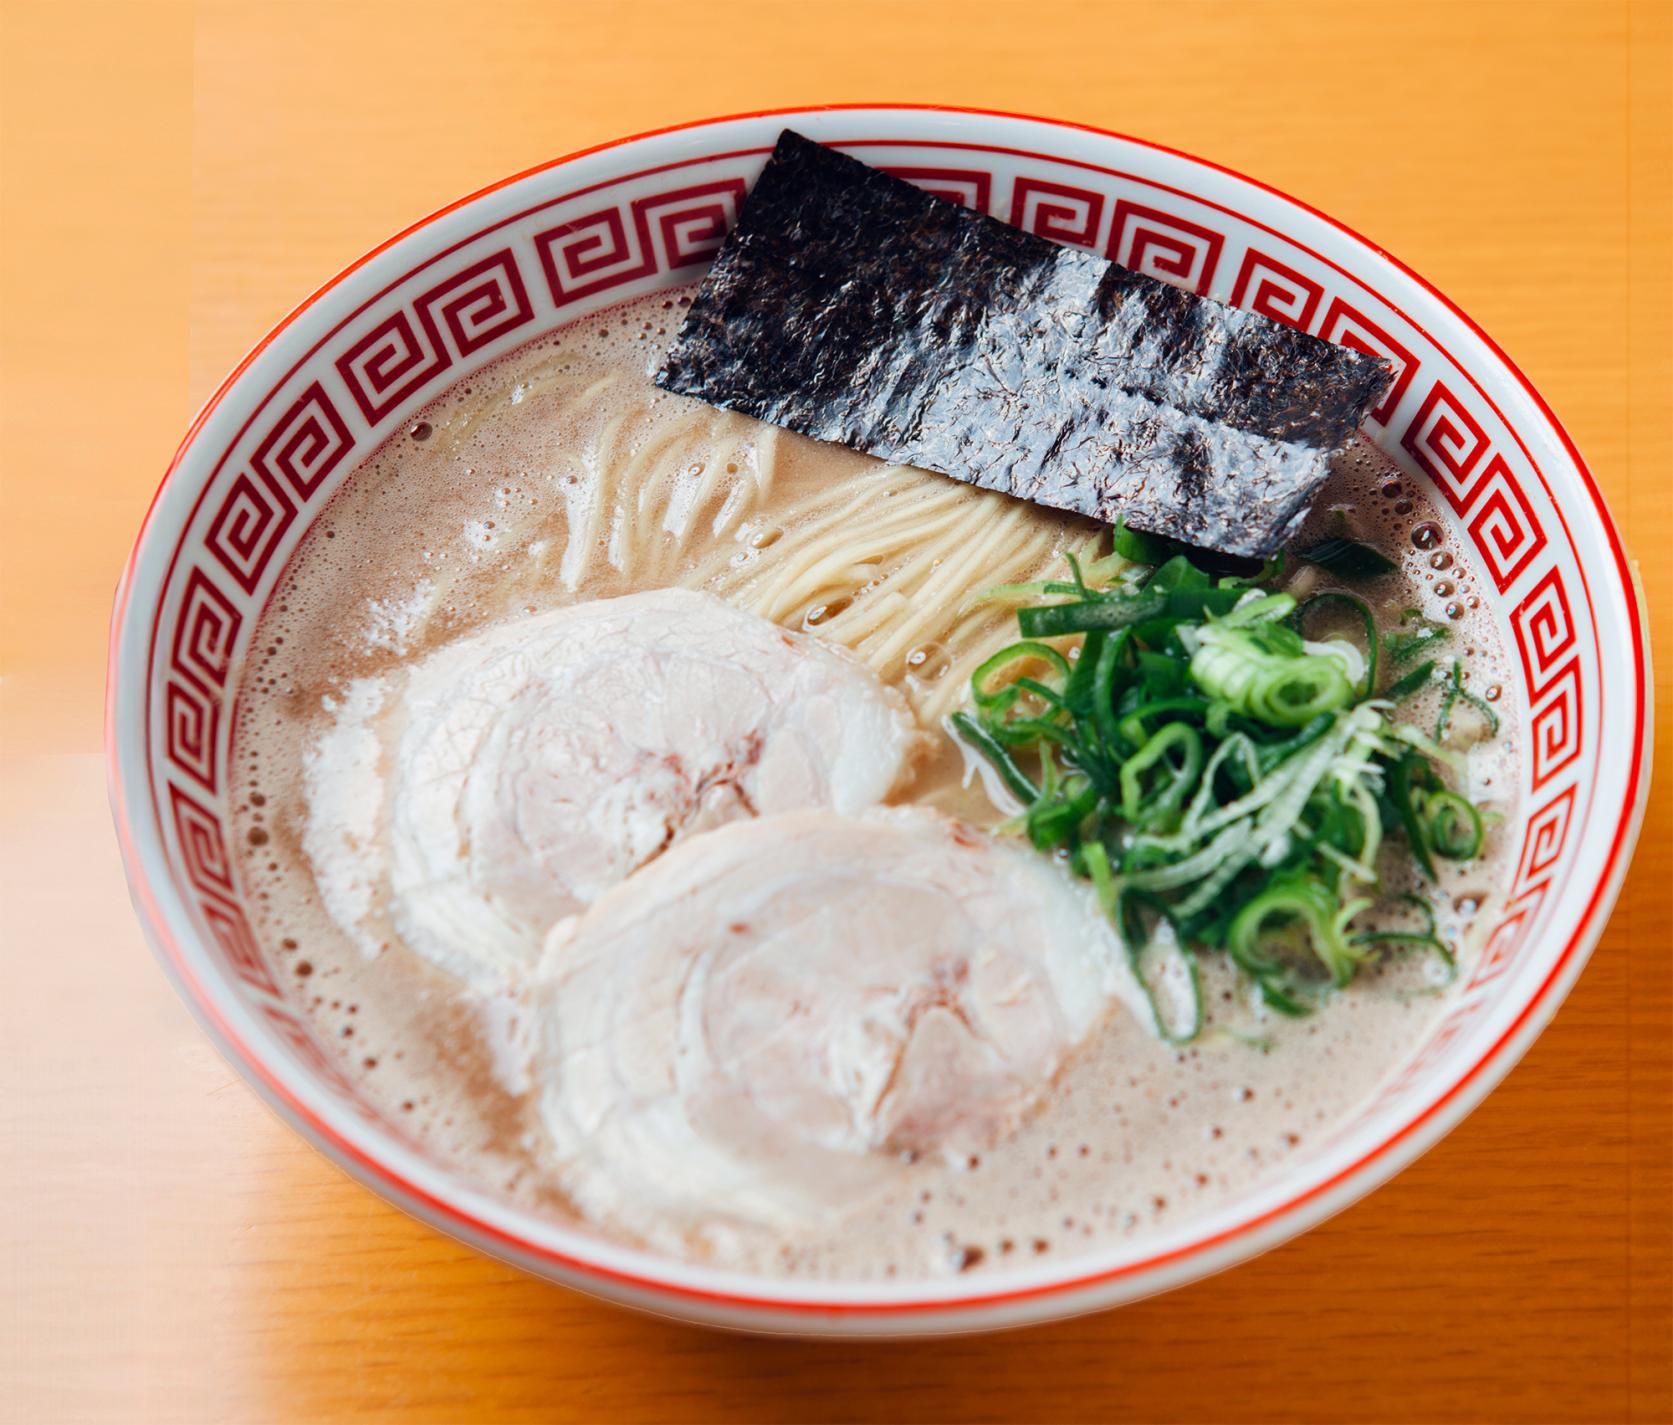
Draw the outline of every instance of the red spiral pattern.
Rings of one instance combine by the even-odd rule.
[[[220,699],[194,683],[171,677],[165,689],[165,749],[168,762],[212,795],[218,790],[218,741],[220,717]]]
[[[1323,296],[1323,287],[1284,263],[1251,247],[1246,253],[1232,292],[1231,303],[1304,331],[1309,330]]]
[[[1578,659],[1571,659],[1550,681],[1544,690],[1547,699],[1534,709],[1530,717],[1529,734],[1533,762],[1532,785],[1537,792],[1580,756],[1582,741],[1582,705]]]
[[[216,816],[172,784],[169,789],[174,826],[183,863],[192,884],[205,895],[233,901],[237,898],[232,866],[220,822]]]
[[[1574,810],[1576,788],[1571,785],[1530,814],[1522,852],[1514,884],[1518,889],[1528,887],[1547,878],[1559,862]]]
[[[403,307],[387,315],[338,358],[334,364],[367,422],[374,425],[450,367],[452,360],[428,311],[421,308],[416,316]]]
[[[580,299],[639,279],[659,271],[672,271],[700,264],[711,258],[734,221],[746,191],[743,179],[731,177],[633,200],[625,213],[621,207],[606,208],[533,235],[552,301],[561,308]]]
[[[1401,445],[1431,480],[1455,511],[1463,514],[1479,492],[1480,482],[1471,478],[1488,452],[1488,439],[1481,425],[1442,381],[1436,381],[1402,436]]]
[[[447,334],[453,355],[464,358],[533,320],[533,311],[523,279],[511,250],[505,249],[487,256],[419,297],[415,305],[421,314],[439,323]]]
[[[1576,632],[1566,587],[1553,566],[1512,609],[1510,620],[1526,682],[1529,703],[1538,703],[1552,687],[1552,672],[1576,646]]]
[[[197,566],[191,566],[187,573],[183,597],[175,622],[172,650],[172,666],[178,672],[208,688],[224,688],[243,616],[230,598]]]
[[[935,196],[984,214],[991,213],[992,176],[988,171],[952,168],[910,167],[886,167],[882,170],[909,182]]]
[[[1469,987],[1473,989],[1501,976],[1512,968],[1520,951],[1526,944],[1546,895],[1545,884],[1539,884],[1516,896],[1509,905],[1489,938],[1469,981]]]
[[[344,421],[318,381],[311,383],[273,426],[252,455],[250,465],[270,486],[281,481],[298,500],[305,502],[351,451],[355,443]]]
[[[294,522],[296,508],[280,484],[274,481],[259,483],[242,471],[235,477],[205,536],[206,547],[246,594],[254,594],[276,549]]]
[[[237,907],[206,899],[199,906],[212,936],[237,977],[264,995],[279,998],[281,993],[263,956],[247,919]]]
[[[1012,225],[1059,243],[1096,249],[1102,225],[1105,202],[1104,195],[1096,191],[1049,180],[1019,176],[1013,184],[1009,221]]]
[[[1520,481],[1516,480],[1503,457],[1495,453],[1482,476],[1481,487],[1485,492],[1468,519],[1467,528],[1498,591],[1503,595],[1546,547],[1547,539]]]
[[[1191,220],[1124,199],[1116,202],[1107,256],[1124,266],[1173,283],[1207,297],[1214,282],[1224,239],[1222,234]]]

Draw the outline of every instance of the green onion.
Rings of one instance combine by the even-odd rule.
[[[1153,735],[1139,751],[1122,763],[1119,773],[1121,792],[1121,815],[1131,826],[1143,827],[1177,811],[1195,784],[1204,761],[1199,734],[1188,723],[1176,722],[1169,724]],[[1160,764],[1163,771],[1161,790],[1146,793],[1145,775]],[[1177,764],[1172,754],[1177,753]]]
[[[1120,737],[1130,745],[1136,747],[1144,743],[1150,735],[1145,726],[1145,719],[1168,713],[1206,714],[1211,705],[1205,698],[1194,696],[1163,697],[1142,703],[1123,715],[1117,725]]]
[[[1172,1045],[1187,1044],[1201,1034],[1204,1018],[1198,960],[1187,943],[1175,936],[1174,949],[1184,969],[1184,980],[1190,996],[1190,1011],[1184,1027],[1176,1027],[1164,1013],[1156,993],[1154,972],[1149,968],[1156,936],[1143,924],[1140,907],[1152,909],[1160,919],[1169,915],[1164,902],[1123,889],[1111,872],[1107,851],[1102,843],[1091,839],[1080,848],[1079,867],[1092,882],[1098,900],[1107,917],[1117,926],[1135,981],[1146,999],[1157,1036]]]
[[[1345,578],[1360,579],[1376,577],[1393,572],[1398,566],[1373,547],[1346,537],[1329,537],[1297,552],[1297,557]]]
[[[1071,838],[1097,805],[1098,797],[1096,789],[1087,785],[1071,796],[1064,790],[1053,796],[1042,796],[1025,814],[1024,823],[1030,839],[1038,850],[1051,851]]]
[[[1418,620],[1419,626],[1411,632],[1395,630],[1384,637],[1383,644],[1391,666],[1398,668],[1450,637],[1450,630],[1444,625],[1422,621],[1417,610],[1405,610],[1404,621]]]
[[[1423,790],[1434,776],[1433,769],[1416,753],[1407,750],[1395,761],[1388,774],[1388,792],[1413,853],[1430,879],[1437,877],[1428,841],[1419,814]]]
[[[1112,755],[1119,738],[1115,709],[1116,686],[1121,658],[1125,650],[1126,635],[1122,633],[1109,639],[1099,651],[1093,678],[1093,724],[1099,741],[1104,749]],[[1094,634],[1088,637],[1088,642],[1104,635]]]
[[[1226,948],[1239,963],[1255,964],[1269,970],[1277,968],[1277,962],[1261,952],[1261,938],[1271,920],[1296,923],[1305,929],[1311,950],[1323,964],[1336,987],[1349,983],[1363,957],[1343,934],[1343,909],[1331,900],[1317,880],[1301,879],[1274,882],[1242,908],[1231,927]],[[1366,902],[1352,902],[1353,907],[1363,908]]]
[[[959,736],[986,758],[1012,793],[1026,803],[1032,803],[1039,798],[1039,789],[1018,767],[1006,748],[990,736],[980,724],[966,713],[960,712],[952,715],[949,720]]]
[[[1453,709],[1458,701],[1463,701],[1482,716],[1493,735],[1497,735],[1499,728],[1499,720],[1495,712],[1487,702],[1463,687],[1461,664],[1454,659],[1448,677],[1448,685],[1437,721],[1436,738],[1438,742],[1445,739]]]
[[[1421,932],[1403,931],[1385,931],[1363,932],[1352,937],[1354,945],[1394,946],[1403,949],[1426,949],[1435,955],[1446,969],[1446,977],[1438,988],[1443,988],[1455,980],[1458,969],[1456,958],[1449,947],[1439,938],[1433,910],[1427,900],[1408,891],[1398,898],[1415,906],[1424,917],[1425,927]]]
[[[1164,1013],[1157,991],[1157,984],[1165,972],[1166,950],[1158,945],[1160,937],[1145,927],[1138,908],[1145,905],[1159,912],[1159,922],[1167,919],[1164,904],[1135,893],[1127,893],[1121,897],[1117,921],[1135,979],[1145,995],[1157,1033],[1168,1044],[1177,1046],[1189,1043],[1200,1035],[1204,1021],[1200,974],[1197,956],[1186,942],[1173,933],[1170,946],[1173,957],[1183,968],[1175,978],[1183,981],[1188,994],[1188,1011],[1181,1025]]]
[[[1331,591],[1315,595],[1297,608],[1294,617],[1294,626],[1304,634],[1307,615],[1317,608],[1339,605],[1349,608],[1360,618],[1365,634],[1366,673],[1360,692],[1360,698],[1371,697],[1376,687],[1379,657],[1379,638],[1373,613],[1364,601],[1353,595]]]
[[[1434,853],[1451,860],[1469,860],[1479,852],[1485,836],[1481,814],[1468,800],[1452,791],[1430,792],[1424,800],[1424,838]]]
[[[1165,537],[1145,534],[1128,528],[1123,520],[1118,520],[1112,530],[1112,549],[1125,560],[1140,564],[1159,565],[1180,549],[1178,543]]]
[[[1220,627],[1239,628],[1261,623],[1274,623],[1291,615],[1296,609],[1296,600],[1288,593],[1269,593],[1241,599],[1232,611],[1219,620]],[[1293,651],[1300,652],[1299,648],[1292,645]]]
[[[1397,703],[1424,687],[1431,681],[1436,670],[1435,660],[1428,660],[1400,678],[1386,689],[1383,695],[1388,701]]]
[[[1210,588],[1152,591],[1148,588],[1137,594],[1101,595],[1077,602],[1027,607],[1018,610],[1019,629],[1027,640],[1086,633],[1095,630],[1114,630],[1150,621],[1183,622],[1200,618],[1204,613],[1229,610],[1241,595],[1239,590]]]
[[[1070,663],[1058,650],[1045,643],[1026,641],[1011,644],[983,662],[972,675],[972,696],[978,707],[986,709],[997,706],[1008,708],[1018,697],[1014,684],[990,686],[993,675],[1019,661],[1034,659],[1045,661],[1062,675],[1068,676]]]
[[[1484,819],[1441,775],[1462,760],[1416,727],[1391,722],[1385,710],[1435,677],[1435,660],[1421,660],[1379,699],[1373,698],[1381,666],[1398,666],[1447,635],[1431,624],[1383,635],[1364,600],[1334,591],[1302,603],[1256,578],[1217,580],[1183,554],[1145,547],[1155,567],[1131,571],[1136,536],[1118,530],[1116,553],[1087,563],[1069,559],[1070,577],[1022,586],[1037,602],[1016,610],[1020,639],[986,658],[972,678],[970,707],[949,719],[952,732],[986,761],[1023,810],[1006,825],[1092,883],[1164,1039],[1184,1043],[1204,1028],[1197,955],[1223,953],[1275,1013],[1308,1014],[1325,988],[1346,986],[1376,949],[1425,948],[1447,955],[1433,931],[1353,929],[1376,885],[1378,855],[1389,836],[1402,836],[1424,873],[1434,878],[1436,858],[1465,859],[1481,851]],[[1307,621],[1332,605],[1352,612],[1364,630],[1364,677],[1353,677],[1353,654],[1304,640]],[[1163,982],[1188,990],[1189,1006],[1163,1006]],[[1448,705],[1472,700],[1454,663]]]
[[[1322,713],[1343,708],[1355,694],[1340,663],[1332,658],[1304,654],[1290,656],[1265,650],[1257,638],[1241,630],[1210,623],[1199,630],[1200,646],[1190,661],[1191,678],[1210,696],[1220,699],[1245,716],[1279,727],[1298,728]]]
[[[1225,575],[1218,582],[1221,588],[1238,588],[1273,582],[1282,576],[1287,566],[1287,559],[1284,551],[1280,551],[1265,561],[1259,569],[1252,574],[1246,575]]]

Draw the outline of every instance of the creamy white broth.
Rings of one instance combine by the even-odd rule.
[[[237,810],[242,875],[256,902],[258,931],[361,1092],[438,1155],[487,1188],[567,1221],[575,1214],[542,1170],[543,1131],[525,1096],[508,1091],[503,1036],[465,988],[389,934],[361,946],[328,912],[320,888],[342,869],[308,859],[303,762],[361,680],[376,679],[470,632],[590,599],[673,585],[710,590],[731,603],[849,647],[904,696],[934,740],[934,753],[895,801],[927,803],[986,827],[1002,818],[938,720],[957,705],[972,665],[1011,636],[1005,611],[967,603],[991,583],[1036,576],[1097,532],[1087,523],[790,435],[656,391],[647,377],[681,313],[679,293],[625,306],[522,350],[450,391],[363,465],[309,533],[263,619],[239,693],[235,759],[248,794]],[[1011,1137],[959,1164],[903,1164],[895,1187],[821,1229],[789,1237],[742,1233],[701,1249],[722,1264],[765,1273],[851,1279],[985,1272],[1155,1231],[1248,1190],[1323,1138],[1401,1061],[1446,1000],[1422,961],[1366,974],[1312,1018],[1291,1021],[1261,1010],[1235,976],[1210,955],[1204,968],[1208,1031],[1188,1048],[1170,1049],[1119,1006],[1058,1077],[1045,1102]],[[1450,625],[1472,689],[1503,707],[1504,660],[1473,573],[1458,550],[1429,540],[1436,512],[1372,449],[1342,460],[1301,541],[1350,525],[1402,561],[1377,610],[1390,625],[1409,607]],[[1469,964],[1475,926],[1503,880],[1501,818],[1509,820],[1517,738],[1511,727],[1471,748],[1460,789],[1490,812],[1485,855],[1431,889],[1442,934]],[[1398,841],[1383,857],[1390,892],[1417,882]],[[1433,694],[1405,706],[1401,716],[1432,723]],[[1337,586],[1305,567],[1293,575],[1298,590]]]

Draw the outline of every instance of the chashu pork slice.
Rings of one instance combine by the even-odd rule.
[[[493,626],[438,650],[371,689],[352,690],[308,762],[310,817],[305,842],[329,909],[371,951],[386,926],[423,957],[481,990],[493,991],[530,970],[553,921],[575,913],[693,832],[741,819],[819,805],[854,813],[880,802],[905,780],[923,739],[902,699],[849,654],[693,591],[664,589],[591,602]]]
[[[1112,930],[1084,886],[1025,846],[992,838],[931,810],[898,808],[853,817],[816,809],[730,825],[688,840],[552,931],[532,1003],[532,1082],[557,1183],[585,1215],[667,1248],[704,1252],[738,1231],[804,1228],[888,1185],[918,1156],[964,1157],[1002,1139],[1040,1099],[1066,1060],[1102,1020],[1114,994],[1130,998],[1133,986]]]

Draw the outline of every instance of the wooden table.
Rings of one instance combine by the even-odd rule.
[[[1673,660],[1671,9],[1663,2],[1310,4],[568,0],[240,5],[4,0],[0,56],[0,258],[4,772],[0,783],[5,969],[0,1025],[0,1418],[20,1422],[780,1419],[1668,1419],[1673,1144],[1673,801],[1665,772],[1622,903],[1578,989],[1523,1065],[1462,1127],[1387,1188],[1301,1240],[1219,1278],[1123,1311],[997,1338],[870,1347],[736,1339],[640,1318],[523,1277],[417,1225],[347,1180],[278,1124],[204,1041],[149,959],[127,907],[105,806],[99,755],[103,643],[110,588],[152,489],[191,413],[250,342],[335,269],[415,217],[486,181],[591,142],[703,114],[855,97],[933,99],[1055,114],[1153,137],[1266,179],[1366,231],[1461,301],[1537,381],[1588,456],[1640,561],[1665,666]]]

